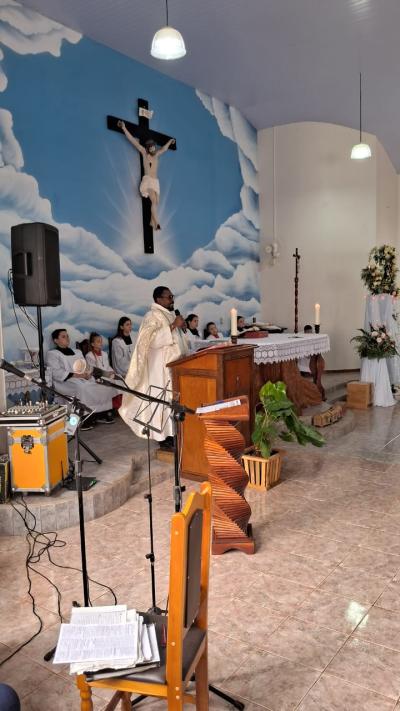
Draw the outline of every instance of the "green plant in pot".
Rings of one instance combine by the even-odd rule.
[[[261,407],[255,415],[255,424],[252,439],[256,449],[266,460],[273,454],[273,446],[278,438],[287,442],[296,441],[301,445],[311,444],[320,447],[325,443],[324,439],[314,427],[307,425],[297,416],[292,401],[287,397],[285,384],[280,381],[273,383],[268,381],[261,388],[259,394]]]

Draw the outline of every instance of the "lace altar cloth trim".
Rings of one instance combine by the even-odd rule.
[[[254,352],[254,361],[256,364],[265,363],[274,363],[286,361],[295,360],[313,355],[325,353],[330,350],[330,345],[329,336],[325,334],[302,334],[297,336],[294,334],[271,334],[269,337],[256,341],[257,347]]]

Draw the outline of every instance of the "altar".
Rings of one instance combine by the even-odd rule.
[[[330,342],[328,334],[302,334],[286,333],[284,334],[271,334],[269,337],[252,341],[256,346],[254,352],[255,374],[255,387],[257,391],[268,380],[272,382],[283,381],[286,385],[288,397],[292,400],[299,414],[304,408],[318,404],[325,399],[321,378],[324,367],[324,360],[322,355],[330,350]],[[303,377],[298,368],[298,359],[309,356],[312,379]]]

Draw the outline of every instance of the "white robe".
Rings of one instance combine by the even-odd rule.
[[[74,354],[67,356],[58,349],[48,350],[47,359],[47,368],[51,371],[52,381],[55,389],[62,394],[69,396],[76,397],[89,408],[95,412],[104,412],[112,409],[112,398],[115,393],[113,389],[100,385],[92,378],[88,380],[72,377],[68,379],[68,375],[73,372],[73,363],[79,359],[83,359],[83,354],[79,351],[74,351]]]
[[[85,357],[86,362],[90,368],[96,367],[108,372],[113,370],[110,365],[108,356],[105,351],[101,351],[101,355],[98,355],[91,351],[89,351]]]
[[[175,313],[168,310],[158,304],[153,304],[150,311],[145,315],[139,331],[136,345],[125,381],[129,387],[142,393],[152,395],[167,400],[171,400],[171,393],[167,393],[163,396],[161,391],[156,388],[172,388],[172,378],[166,363],[176,360],[187,353],[187,343],[183,333],[180,329],[171,330],[170,326],[175,318]],[[124,394],[122,404],[119,410],[120,415],[136,435],[144,438],[143,429],[144,425],[134,422],[133,418],[137,415],[144,424],[148,422],[162,432],[156,432],[150,428],[150,438],[160,441],[173,434],[173,424],[170,417],[171,413],[169,408],[158,405],[149,406],[139,398],[128,394]]]
[[[112,341],[112,358],[113,368],[117,374],[125,378],[129,368],[134,349],[134,343],[128,345],[121,337],[117,336]]]

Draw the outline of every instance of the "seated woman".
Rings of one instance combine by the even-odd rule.
[[[199,320],[198,316],[195,314],[189,314],[186,320],[187,328],[186,333],[186,337],[189,343],[200,340],[202,339],[198,330]]]
[[[112,341],[112,362],[114,370],[117,374],[125,378],[129,367],[134,349],[134,345],[131,337],[132,323],[129,317],[124,316],[119,319],[117,332]]]
[[[47,367],[50,371],[55,389],[65,396],[75,396],[85,405],[96,413],[95,418],[91,418],[83,423],[82,429],[91,429],[95,421],[109,424],[114,422],[112,411],[112,398],[115,393],[113,389],[98,383],[92,378],[89,370],[85,368],[85,363],[81,351],[70,349],[70,339],[66,328],[60,328],[52,331],[52,339],[55,347],[47,353]]]
[[[204,340],[222,339],[223,338],[223,334],[219,332],[218,331],[216,324],[213,322],[208,322],[204,330]]]

